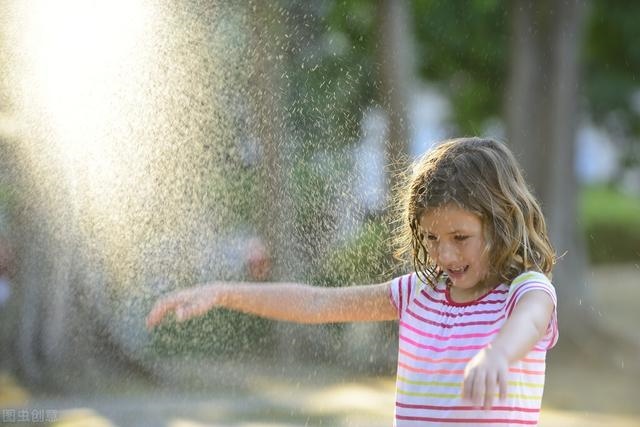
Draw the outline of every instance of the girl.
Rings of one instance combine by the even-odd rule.
[[[151,329],[171,312],[180,321],[201,315],[214,307],[224,307],[279,320],[309,323],[399,320],[399,347],[396,392],[395,426],[439,425],[537,425],[545,377],[545,354],[557,342],[556,295],[549,278],[554,261],[554,253],[547,236],[545,222],[539,206],[527,187],[514,157],[504,145],[489,139],[463,138],[444,142],[418,161],[404,196],[399,255],[410,253],[415,271],[382,284],[336,288],[321,288],[297,284],[271,284],[217,283],[176,292],[158,299],[146,322]]]

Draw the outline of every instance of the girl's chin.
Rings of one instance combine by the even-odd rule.
[[[468,269],[463,272],[457,272],[459,273],[448,271],[447,273],[450,280],[453,284],[460,283],[461,285],[470,281],[470,277]]]

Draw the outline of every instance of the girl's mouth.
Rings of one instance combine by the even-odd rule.
[[[447,269],[448,276],[453,280],[455,280],[459,279],[468,271],[469,267],[469,265],[463,267],[452,269],[451,268]]]

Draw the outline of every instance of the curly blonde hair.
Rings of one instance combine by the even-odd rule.
[[[400,220],[396,256],[404,258],[410,253],[415,271],[423,281],[434,286],[443,274],[431,257],[424,241],[424,235],[419,224],[422,214],[427,210],[453,204],[477,215],[482,221],[489,254],[491,273],[508,284],[517,276],[526,270],[535,270],[550,276],[555,260],[555,253],[547,235],[546,225],[540,206],[526,184],[516,159],[509,149],[502,143],[487,138],[460,138],[445,141],[418,160],[399,200]]]

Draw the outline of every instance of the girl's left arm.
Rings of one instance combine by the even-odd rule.
[[[522,296],[492,343],[476,355],[467,365],[465,370],[462,394],[464,398],[471,400],[475,406],[482,406],[486,409],[490,409],[497,390],[501,399],[506,398],[507,388],[507,377],[509,365],[524,357],[546,333],[554,311],[554,303],[552,299],[546,292],[539,290],[531,290]]]

